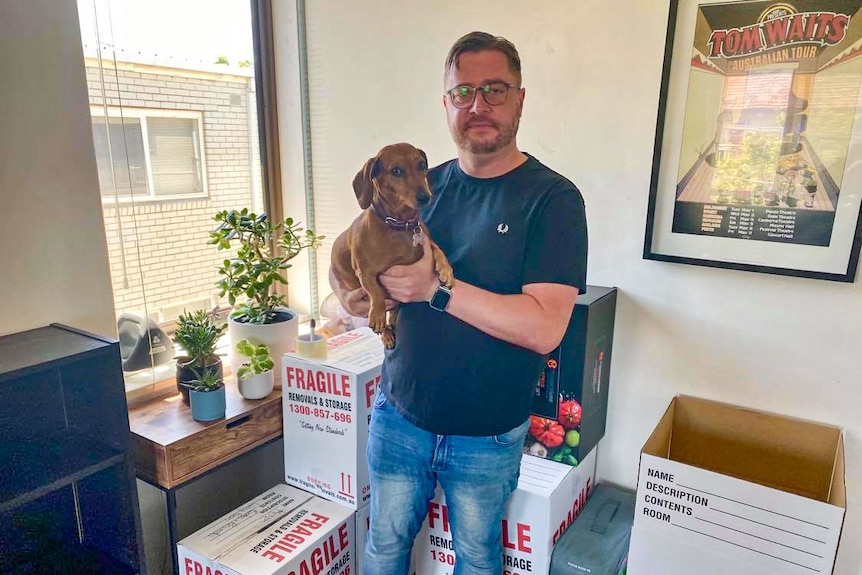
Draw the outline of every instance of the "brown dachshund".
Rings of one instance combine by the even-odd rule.
[[[409,144],[401,143],[383,147],[376,156],[369,159],[353,180],[353,188],[360,207],[364,210],[345,231],[340,234],[333,244],[331,262],[333,271],[341,287],[352,291],[362,286],[370,297],[369,326],[374,332],[380,334],[385,346],[391,349],[395,344],[394,328],[397,316],[397,308],[390,310],[387,324],[385,301],[387,293],[376,277],[392,266],[410,264],[419,260],[423,256],[422,235],[428,233],[427,227],[419,220],[419,209],[430,202],[432,195],[427,180],[427,158],[424,152]],[[436,271],[441,282],[450,288],[453,283],[453,269],[440,249],[432,240],[431,245]]]

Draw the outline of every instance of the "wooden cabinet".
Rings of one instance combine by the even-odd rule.
[[[188,407],[180,401],[179,395],[157,400],[130,409],[130,418],[137,463],[137,473],[139,478],[165,489],[175,488],[228,462],[242,454],[281,436],[283,429],[281,390],[277,388],[263,400],[246,400],[239,395],[232,377],[226,383],[226,418],[206,423],[194,421]]]
[[[0,337],[0,572],[145,573],[131,438],[118,342],[55,324],[34,330]]]
[[[223,419],[204,423],[193,420],[188,406],[182,402],[179,394],[154,400],[134,407],[128,412],[136,456],[136,470],[139,478],[165,492],[169,542],[174,574],[184,573],[178,563],[176,542],[284,479],[283,448],[278,449],[279,460],[264,470],[257,469],[256,481],[244,482],[227,493],[209,494],[205,513],[197,512],[195,518],[204,520],[195,524],[184,521],[186,529],[181,529],[176,494],[224,466],[237,465],[240,459],[281,437],[283,432],[282,390],[276,389],[264,399],[246,401],[238,392],[234,379],[231,375],[226,381],[226,413]]]

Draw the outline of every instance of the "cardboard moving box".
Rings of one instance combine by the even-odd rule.
[[[586,502],[595,480],[596,452],[594,448],[576,468],[525,454],[522,458],[518,486],[509,499],[503,523],[503,575],[546,575],[549,570],[553,545],[580,512]],[[429,505],[429,512],[417,537],[412,556],[418,575],[452,575],[455,558],[444,493],[438,485],[436,496]]]
[[[809,575],[831,573],[845,514],[844,449],[840,428],[680,395],[675,398],[641,451],[635,516],[629,558],[629,575],[658,575],[692,573],[703,575],[751,575],[769,573]]]
[[[180,571],[181,575],[215,575],[218,558],[238,545],[251,536],[280,519],[310,499],[313,495],[290,486],[279,484],[225,515],[177,543]]]
[[[363,558],[365,545],[369,529],[370,513],[371,505],[366,505],[355,512],[355,528],[356,550],[356,560],[357,572],[361,575],[363,566]]]
[[[365,453],[371,409],[379,383],[383,356],[383,345],[379,337],[368,328],[361,328],[331,338],[327,343],[327,357],[320,359],[307,358],[290,353],[283,355],[282,393],[286,482],[327,499],[340,502],[354,509],[360,508],[368,503],[370,495],[367,465]]]
[[[355,553],[354,516],[351,510],[340,504],[322,499],[288,486],[279,485],[179,542],[178,546],[180,575],[304,575],[309,574],[350,575],[356,573],[354,558]]]

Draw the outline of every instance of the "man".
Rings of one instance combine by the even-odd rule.
[[[456,560],[454,574],[499,574],[502,570],[501,524],[507,499],[517,485],[522,448],[528,428],[532,394],[546,354],[560,344],[579,292],[585,291],[587,237],[583,200],[575,185],[517,149],[516,136],[525,98],[517,50],[508,40],[476,31],[457,40],[445,63],[443,104],[459,157],[428,172],[434,199],[422,214],[431,234],[453,265],[456,281],[450,292],[439,285],[426,237],[424,257],[414,265],[393,267],[379,276],[391,299],[401,303],[396,328],[396,345],[385,357],[381,387],[373,411],[367,452],[371,485],[371,520],[364,561],[366,575],[407,574],[411,549],[438,481],[445,492]],[[347,310],[356,315],[367,315],[367,296],[360,290],[344,294],[336,283],[332,285]]]

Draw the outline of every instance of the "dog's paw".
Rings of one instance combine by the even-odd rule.
[[[381,314],[375,314],[373,313],[369,315],[368,325],[374,333],[378,334],[382,334],[387,328],[386,316],[385,313]]]
[[[454,282],[454,273],[452,268],[449,264],[444,266],[440,266],[440,269],[438,269],[438,277],[441,283],[447,287],[452,289]]]
[[[381,339],[386,349],[390,349],[394,348],[395,344],[395,336],[393,330],[388,325],[384,330],[381,335]]]

